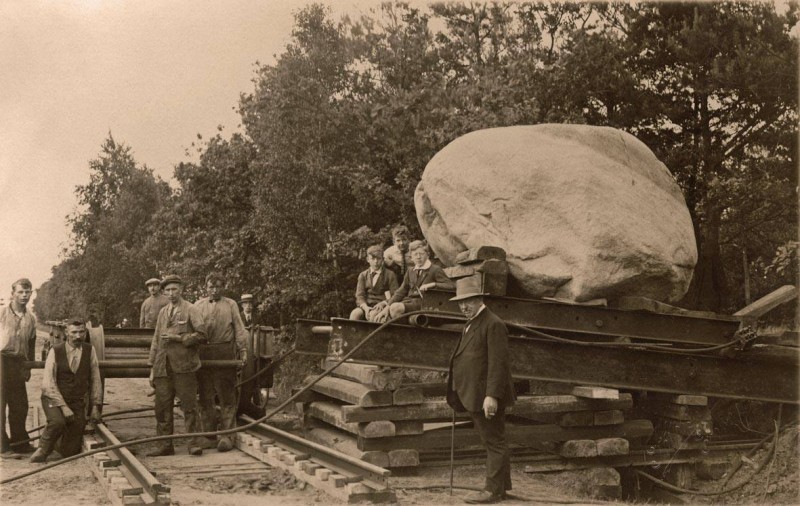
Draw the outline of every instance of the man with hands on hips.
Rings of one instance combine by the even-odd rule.
[[[448,378],[447,399],[449,405],[456,411],[469,413],[487,451],[485,490],[471,494],[465,498],[465,502],[476,504],[498,502],[506,498],[506,491],[511,489],[510,459],[505,433],[505,408],[512,405],[515,399],[509,365],[508,332],[504,323],[483,304],[480,275],[474,275],[456,280],[456,296],[449,300],[458,302],[460,310],[468,319],[458,344],[451,354]]]

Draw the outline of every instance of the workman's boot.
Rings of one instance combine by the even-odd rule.
[[[30,463],[42,463],[47,460],[48,454],[43,448],[38,448],[33,454],[30,458]]]
[[[233,447],[231,440],[226,436],[221,436],[217,445],[217,450],[220,452],[225,452],[230,451]]]
[[[145,454],[149,457],[170,456],[175,454],[174,447],[171,445],[163,445]]]
[[[197,456],[201,456],[203,453],[203,448],[198,445],[188,446],[188,452],[190,455]]]

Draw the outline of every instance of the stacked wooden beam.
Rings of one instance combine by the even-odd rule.
[[[324,378],[312,388],[313,394],[303,399],[302,409],[308,438],[382,467],[395,468],[412,468],[426,462],[437,462],[449,457],[451,441],[454,445],[456,458],[471,461],[479,457],[482,451],[480,436],[470,424],[467,413],[455,413],[456,427],[452,429],[453,412],[444,399],[445,384],[403,384],[395,371],[345,362],[333,372],[337,377]],[[608,389],[576,387],[567,394],[543,395],[524,395],[518,386],[518,400],[508,411],[506,435],[514,457],[532,456],[546,450],[570,458],[590,458],[628,454],[631,439],[643,439],[652,435],[653,425],[647,420],[625,420],[623,412],[632,408],[632,395]],[[327,367],[332,363],[327,361],[322,364]]]

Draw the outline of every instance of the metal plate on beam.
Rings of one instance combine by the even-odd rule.
[[[522,337],[511,337],[509,341],[512,373],[515,378],[541,380],[673,393],[686,393],[719,397],[742,398],[774,402],[798,403],[798,358],[792,358],[770,359],[742,352],[733,357],[710,355],[695,355],[638,349],[579,345]],[[447,370],[450,356],[460,337],[459,331],[398,325],[389,325],[354,355],[353,360],[371,364],[440,370]],[[371,322],[333,319],[331,340],[338,340],[344,354],[380,325]],[[298,332],[296,346],[298,352],[326,356],[328,347],[328,337],[309,332]]]
[[[484,296],[484,303],[499,317],[507,322],[543,330],[578,332],[596,335],[617,336],[662,341],[710,345],[722,344],[731,341],[740,324],[740,320],[732,317],[707,318],[692,316],[621,310],[603,307],[576,305],[541,299],[522,299],[506,297]],[[423,309],[453,312],[459,312],[457,303],[449,301],[453,293],[432,290],[427,292],[422,300]]]

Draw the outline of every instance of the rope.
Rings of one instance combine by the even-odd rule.
[[[242,426],[224,430],[183,434],[156,436],[134,440],[91,450],[51,463],[30,471],[0,480],[0,485],[4,485],[39,473],[52,468],[95,454],[125,447],[147,443],[180,439],[221,436],[245,431],[269,419],[289,405],[347,360],[381,331],[389,325],[414,314],[422,314],[426,311],[413,311],[399,316],[382,324],[335,363],[329,367],[311,381],[296,392],[271,411],[262,417]]]

